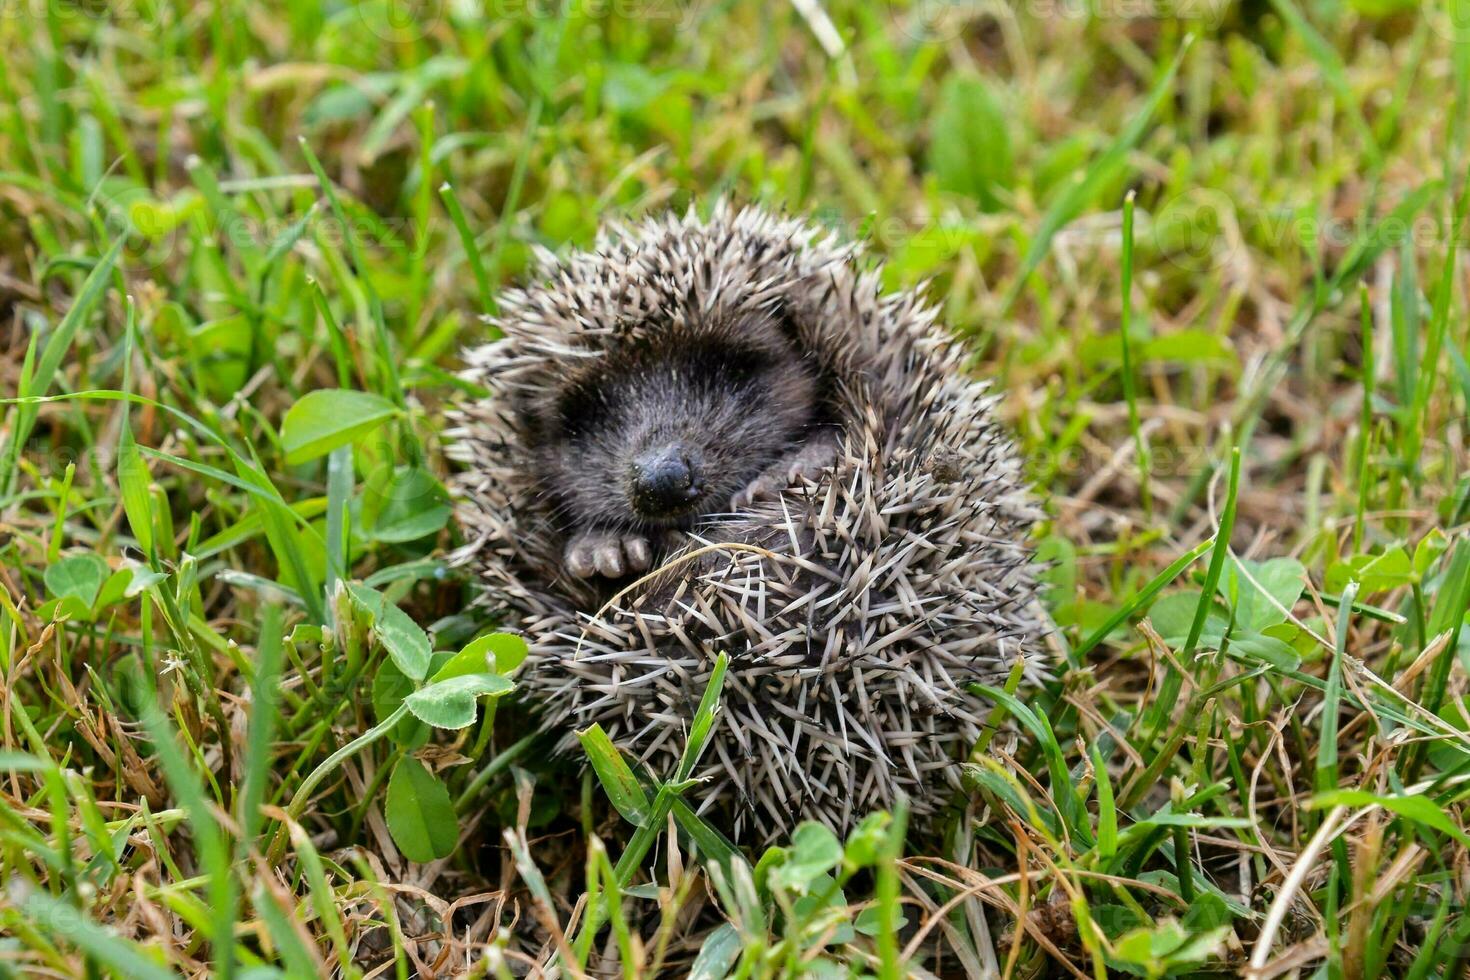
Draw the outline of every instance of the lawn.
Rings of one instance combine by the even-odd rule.
[[[1470,629],[1470,333],[1465,242],[1470,3],[1465,0],[772,0],[385,0],[290,3],[15,0],[0,13],[0,977],[787,975],[1463,977],[1470,962]],[[1053,679],[1000,700],[948,818],[935,827],[876,812],[844,841],[814,823],[767,852],[729,847],[716,825],[670,817],[683,772],[632,777],[619,750],[588,732],[581,752],[557,758],[512,688],[525,643],[469,607],[475,584],[456,566],[443,412],[478,391],[457,376],[461,347],[486,340],[498,291],[529,272],[536,251],[591,247],[599,224],[724,200],[788,210],[864,243],[889,287],[922,289],[992,383],[1047,518],[1035,539],[1055,625]],[[697,719],[719,726],[717,683]],[[691,762],[710,733],[696,722],[688,735]]]

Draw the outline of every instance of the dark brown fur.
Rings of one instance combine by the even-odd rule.
[[[541,400],[531,424],[530,458],[546,494],[566,524],[568,568],[578,575],[616,575],[645,570],[665,533],[731,511],[806,474],[807,447],[812,438],[825,445],[823,394],[819,369],[772,317],[747,316],[697,325],[674,325],[611,345],[590,363],[569,374],[559,389]],[[698,498],[676,513],[648,513],[636,506],[637,459],[668,444],[681,446],[700,483]]]

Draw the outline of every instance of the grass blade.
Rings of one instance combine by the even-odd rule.
[[[1230,538],[1235,520],[1240,482],[1241,452],[1238,446],[1231,451],[1229,478],[1226,501],[1216,533],[1202,592],[1184,645],[1179,656],[1180,663],[1188,664],[1196,651],[1210,610],[1214,604],[1218,586],[1230,549]],[[1182,685],[1182,678],[1172,664],[1166,666],[1164,680],[1149,712],[1151,723],[1148,727],[1148,741],[1154,741],[1158,739],[1173,710]]]
[[[1134,216],[1136,192],[1130,191],[1125,199],[1123,213],[1122,261],[1121,276],[1122,312],[1119,330],[1122,359],[1121,371],[1124,394],[1128,409],[1129,427],[1135,446],[1135,460],[1138,470],[1139,490],[1145,515],[1152,516],[1152,504],[1150,484],[1150,464],[1148,447],[1141,428],[1131,349],[1133,268],[1133,244]]]
[[[1344,601],[1338,616],[1333,655],[1330,661],[1323,701],[1320,738],[1318,744],[1315,785],[1319,793],[1335,789],[1338,781],[1338,720],[1341,697],[1343,660],[1347,653],[1352,604],[1358,590],[1358,582],[1350,582],[1343,592]]]
[[[47,340],[33,371],[27,372],[18,394],[21,399],[44,396],[53,385],[58,371],[78,332],[106,290],[123,243],[121,239],[114,242],[92,268],[60,324]],[[0,499],[11,494],[15,468],[35,422],[38,410],[35,404],[23,402],[16,407],[10,439],[4,452],[0,454]]]
[[[1172,93],[1174,80],[1193,42],[1192,37],[1186,39],[1170,65],[1158,78],[1141,108],[1108,148],[1058,199],[1046,212],[1023,258],[1019,269],[1001,307],[1000,316],[1004,317],[1010,310],[1030,276],[1045,257],[1056,234],[1077,217],[1096,197],[1101,188],[1115,177],[1126,164],[1128,155],[1146,133],[1153,117],[1163,103]]]

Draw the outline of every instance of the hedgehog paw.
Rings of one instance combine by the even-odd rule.
[[[629,573],[647,571],[651,562],[651,549],[647,539],[637,535],[623,535],[602,531],[588,531],[577,535],[569,543],[565,552],[565,564],[568,571],[577,578],[590,578],[596,574],[615,579]]]
[[[809,481],[816,482],[824,471],[836,463],[840,447],[836,428],[827,427],[821,431],[793,454],[786,462],[786,479],[789,484]]]
[[[772,472],[767,472],[749,483],[746,487],[734,494],[731,499],[731,508],[738,511],[748,507],[757,500],[776,497],[786,485],[785,479]]]
[[[757,500],[776,497],[789,486],[819,479],[823,471],[835,463],[839,448],[836,430],[820,432],[798,449],[755,479],[732,497],[731,508],[737,510],[744,509]]]

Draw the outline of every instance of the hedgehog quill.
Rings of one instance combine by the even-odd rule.
[[[492,392],[454,412],[450,453],[464,465],[453,486],[469,543],[461,554],[480,574],[482,607],[525,633],[533,651],[521,683],[569,749],[578,730],[598,722],[620,747],[661,776],[674,771],[692,713],[719,652],[731,655],[719,725],[706,760],[700,810],[726,813],[725,827],[738,839],[770,842],[810,818],[843,833],[863,814],[907,794],[920,817],[942,806],[987,712],[968,685],[1002,679],[1019,660],[1033,680],[1044,672],[1046,630],[1028,538],[1039,514],[1022,480],[1019,461],[993,416],[995,397],[963,370],[964,351],[935,323],[935,313],[910,292],[884,293],[857,248],[798,220],[719,206],[707,220],[694,213],[605,229],[595,250],[560,259],[544,254],[535,284],[505,293],[496,322],[502,338],[466,352],[466,376]]]

